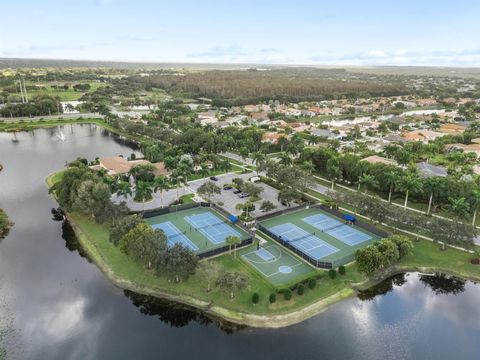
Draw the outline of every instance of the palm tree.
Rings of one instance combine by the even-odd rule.
[[[237,245],[241,243],[241,239],[239,237],[230,235],[230,236],[227,237],[225,241],[229,246],[229,252],[231,255],[231,251],[232,245],[234,248],[234,257],[236,257],[236,251]]]
[[[365,189],[365,194],[369,193],[368,192],[368,187],[370,186],[374,186],[378,185],[378,181],[376,180],[374,176],[366,173],[364,173],[359,179],[359,183],[363,184]]]
[[[405,192],[405,196],[404,209],[406,210],[408,203],[408,201],[409,193],[416,192],[420,192],[422,189],[422,184],[418,175],[412,172],[407,172],[406,174],[399,179],[398,186],[399,190]]]
[[[289,166],[292,165],[292,160],[289,154],[285,152],[282,152],[279,157],[280,158],[279,163],[285,166]]]
[[[331,180],[331,189],[333,192],[334,188],[335,182],[340,179],[341,179],[342,173],[339,164],[338,158],[334,157],[332,157],[327,161],[326,168],[328,178]]]
[[[471,200],[473,204],[472,207],[474,210],[473,218],[472,222],[472,226],[475,226],[476,218],[478,209],[480,208],[480,190],[473,189],[471,195]]]
[[[160,191],[161,205],[163,208],[163,193],[164,191],[169,189],[170,185],[168,179],[164,176],[155,176],[153,184],[153,188],[155,192]]]
[[[139,181],[136,186],[135,193],[135,198],[137,199],[141,199],[142,201],[142,206],[143,212],[145,209],[145,200],[150,199],[151,199],[152,195],[152,188],[151,184],[147,182]]]
[[[429,194],[429,201],[427,210],[426,215],[430,214],[433,202],[434,194],[439,194],[441,189],[442,179],[436,176],[432,177],[426,178],[423,184],[423,191],[427,194]]]
[[[470,208],[470,205],[464,197],[457,198],[453,198],[449,197],[448,199],[449,203],[445,205],[446,210],[459,220],[461,219],[465,219],[467,215]]]
[[[201,167],[200,168],[199,172],[202,178],[206,178],[210,174],[210,170],[207,165],[203,164],[199,166]]]
[[[388,202],[391,203],[391,199],[392,193],[395,189],[399,180],[399,176],[397,172],[395,171],[389,171],[385,176],[385,185],[387,185],[389,189],[389,191]]]
[[[117,184],[117,190],[116,195],[119,197],[123,196],[126,200],[127,199],[127,195],[132,195],[132,191],[131,187],[129,183],[125,181],[119,181]]]
[[[258,168],[266,159],[266,157],[264,153],[260,151],[256,151],[258,152],[253,153],[252,158],[253,162],[256,166]],[[258,176],[258,172],[256,169],[256,173]]]
[[[231,170],[232,169],[232,165],[229,160],[224,160],[219,163],[219,169],[225,172],[227,172]]]
[[[288,143],[288,139],[284,136],[282,136],[278,138],[277,143],[281,147],[281,151],[282,153],[284,148]]]
[[[185,181],[185,180],[182,174],[177,170],[173,172],[172,173],[170,176],[170,180],[172,185],[176,188],[177,200],[179,199],[179,188]]]

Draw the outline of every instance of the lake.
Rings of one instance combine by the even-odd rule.
[[[98,127],[91,125],[73,125],[60,128],[43,129],[15,134],[0,133],[0,162],[6,167],[0,175],[0,207],[5,209],[15,224],[9,236],[0,242],[0,334],[6,330],[3,342],[11,359],[207,359],[300,359],[476,359],[480,350],[480,285],[440,275],[432,276],[413,273],[395,276],[376,287],[335,305],[326,311],[300,324],[278,330],[243,328],[229,326],[178,305],[126,292],[113,286],[96,267],[84,257],[69,226],[52,220],[50,210],[56,203],[48,193],[44,178],[78,156],[93,159],[97,156],[130,155],[134,150]]]

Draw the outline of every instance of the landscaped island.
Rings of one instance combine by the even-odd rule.
[[[12,225],[6,213],[1,209],[0,210],[0,239],[4,238],[8,233]],[[3,167],[0,163],[0,173],[3,169]]]
[[[222,318],[234,323],[260,327],[281,327],[299,322],[315,315],[333,303],[354,295],[356,290],[364,288],[391,274],[409,271],[440,271],[474,280],[480,280],[480,266],[471,264],[473,254],[450,248],[446,251],[441,251],[438,245],[424,240],[413,243],[413,249],[400,258],[384,259],[385,263],[378,263],[378,268],[372,271],[353,263],[329,271],[309,268],[299,277],[287,283],[275,284],[259,273],[244,257],[256,249],[256,244],[203,261],[196,266],[196,259],[191,252],[173,251],[176,262],[165,259],[159,262],[134,249],[136,241],[128,241],[142,238],[146,247],[157,242],[162,250],[156,256],[162,258],[169,251],[182,246],[166,247],[166,237],[164,233],[151,230],[139,216],[127,216],[123,222],[115,220],[119,213],[109,205],[98,212],[93,211],[98,205],[89,202],[91,213],[85,212],[81,201],[67,209],[67,217],[74,229],[79,241],[91,258],[110,280],[120,287],[139,293],[168,299],[192,306],[212,315]],[[85,184],[79,185],[86,180],[90,181],[91,190],[96,189],[97,199],[107,199],[109,195],[91,172],[76,163],[65,172],[54,174],[47,179],[61,205],[64,200],[59,200],[65,193],[59,194],[59,187],[53,186],[64,179],[64,173],[71,171],[70,177],[84,192],[85,200],[91,195]],[[259,236],[268,243],[263,246],[280,246],[263,234]],[[289,250],[281,247],[290,256],[296,258]],[[116,215],[108,220],[108,214]],[[105,219],[95,218],[107,215]]]

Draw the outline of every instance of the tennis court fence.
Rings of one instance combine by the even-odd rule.
[[[359,221],[357,217],[355,224],[355,226],[357,226],[381,238],[385,238],[389,236],[390,234],[370,224],[360,220]],[[344,221],[343,218],[344,213],[334,209],[332,209],[322,204],[316,204],[309,207],[312,208],[317,208],[332,215],[342,221]]]
[[[331,262],[323,262],[315,259],[311,257],[305,253],[299,250],[292,245],[290,241],[283,239],[279,236],[275,234],[268,229],[260,223],[258,225],[258,229],[273,239],[299,256],[306,261],[307,261],[314,266],[320,268],[330,269],[335,265]]]
[[[229,250],[229,246],[227,245],[222,247],[214,249],[199,253],[198,254],[197,256],[201,259],[207,258],[227,252]],[[254,238],[250,237],[241,241],[241,243],[237,245],[237,250],[253,243],[253,239]]]
[[[169,207],[159,208],[157,209],[147,210],[141,213],[142,218],[148,218],[166,214],[173,213],[179,211],[186,210],[199,207],[207,207],[210,205],[207,203],[202,203],[193,203],[176,205]],[[137,213],[139,212],[135,212],[133,213]]]

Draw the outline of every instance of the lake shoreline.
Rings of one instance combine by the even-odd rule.
[[[283,314],[267,315],[260,315],[241,312],[214,305],[210,303],[190,296],[173,294],[164,290],[139,285],[116,275],[88,240],[88,238],[67,214],[67,219],[74,230],[80,244],[97,266],[114,285],[125,290],[129,290],[142,295],[146,295],[179,303],[190,306],[207,314],[235,324],[258,328],[282,328],[297,324],[317,315],[328,309],[331,305],[355,296],[357,292],[365,290],[378,284],[392,276],[403,273],[416,272],[433,273],[438,272],[443,273],[467,280],[480,281],[480,277],[473,275],[468,275],[438,267],[393,266],[383,273],[380,277],[353,284],[337,293],[322,299],[301,309]]]

